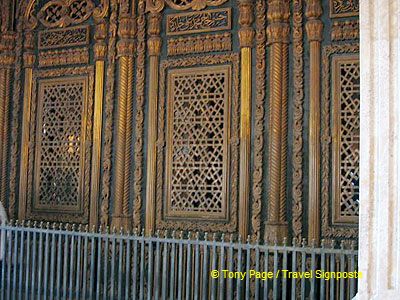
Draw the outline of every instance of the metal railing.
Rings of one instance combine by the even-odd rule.
[[[15,223],[0,226],[0,242],[4,257],[0,264],[0,299],[179,299],[350,299],[356,294],[358,273],[354,273],[357,269],[357,250],[347,249],[342,244],[340,249],[335,249],[334,242],[317,248],[307,246],[304,240],[300,245],[268,245],[256,243],[233,241],[233,237],[198,235],[168,233],[147,238],[141,233],[130,233],[88,230],[87,227],[36,225]]]

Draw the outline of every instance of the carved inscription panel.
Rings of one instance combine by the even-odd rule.
[[[228,150],[230,87],[231,66],[203,67],[171,70],[168,75],[168,93],[167,112],[168,116],[167,135],[167,158],[166,162],[167,202],[167,217],[211,218],[216,219],[226,218],[227,208]]]

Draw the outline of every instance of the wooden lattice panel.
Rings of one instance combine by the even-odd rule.
[[[343,57],[338,56],[333,58],[333,84],[334,88],[333,101],[333,195],[335,209],[334,212],[334,223],[340,223],[357,222],[359,213],[359,148],[360,126],[360,67],[358,58],[354,55]]]
[[[216,219],[226,218],[227,206],[228,148],[230,88],[231,65],[170,70],[168,77],[168,95],[167,108],[168,112],[166,176],[167,180],[167,217],[211,218]]]
[[[86,116],[86,104],[88,83],[86,77],[72,77],[65,79],[47,79],[39,81],[38,111],[36,137],[34,195],[33,206],[35,210],[54,211],[81,211],[82,197],[82,183],[84,169],[85,141],[84,127]]]

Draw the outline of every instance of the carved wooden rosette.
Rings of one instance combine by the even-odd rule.
[[[121,8],[122,15],[119,22],[118,35],[120,39],[117,44],[117,49],[119,62],[118,95],[117,122],[116,151],[115,174],[115,183],[114,210],[112,224],[118,228],[123,227],[129,229],[131,222],[131,218],[129,214],[130,168],[131,159],[130,158],[132,127],[132,108],[133,94],[132,85],[133,77],[134,36],[136,27],[134,18],[125,13]]]
[[[269,152],[269,172],[270,182],[268,196],[269,196],[268,217],[265,230],[265,240],[271,241],[276,240],[281,241],[288,233],[288,227],[286,217],[286,177],[287,143],[287,130],[288,114],[287,109],[288,95],[287,91],[288,85],[288,62],[289,26],[289,1],[285,0],[270,0],[268,7],[267,17],[269,21],[267,29],[268,44],[270,47],[270,137]]]
[[[318,244],[320,237],[320,64],[321,56],[320,51],[322,36],[323,23],[319,19],[322,14],[322,9],[320,0],[309,0],[307,3],[306,18],[307,16],[306,30],[310,46],[310,79],[309,83],[310,93],[310,105],[309,128],[309,215],[308,237],[310,241],[315,240]]]
[[[147,171],[146,194],[146,223],[145,228],[146,234],[153,234],[155,223],[155,208],[156,186],[156,164],[157,118],[158,96],[158,81],[159,75],[158,71],[159,63],[159,58],[161,50],[161,43],[162,43],[160,35],[161,25],[161,15],[159,11],[155,10],[149,13],[148,18],[148,33],[149,37],[147,45],[150,58],[149,67],[149,90],[148,97],[149,101],[148,124],[148,135],[147,158]]]
[[[254,18],[253,15],[253,5],[251,0],[238,0],[239,12],[239,20],[240,28],[238,33],[241,50],[241,94],[240,143],[240,173],[239,202],[239,234],[245,237],[248,235],[249,225],[249,214],[250,183],[251,131],[251,98],[252,80],[251,76],[252,58],[252,54],[251,54],[254,37],[254,30],[251,26]]]
[[[0,138],[1,142],[0,151],[0,200],[4,205],[6,202],[7,170],[9,135],[9,116],[10,102],[9,104],[10,95],[11,71],[14,63],[15,57],[13,52],[15,36],[10,32],[3,32],[0,37]]]

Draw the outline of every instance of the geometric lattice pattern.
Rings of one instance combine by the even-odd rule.
[[[342,216],[359,216],[359,148],[360,126],[360,68],[359,63],[351,62],[353,63],[341,63],[340,66],[340,152],[340,163],[341,211]]]
[[[82,142],[82,122],[84,106],[86,94],[86,81],[81,79],[74,79],[70,80],[41,82],[40,87],[37,136],[38,143],[39,141],[36,163],[36,188],[35,207],[51,209],[60,208],[75,209],[79,208],[79,195],[82,165],[81,160]]]
[[[168,191],[167,202],[169,216],[181,216],[200,217],[205,213],[215,216],[224,216],[226,209],[227,151],[227,135],[229,131],[229,98],[230,70],[229,66],[218,66],[210,68],[206,67],[172,70],[169,74],[168,124],[167,155],[167,173]]]

